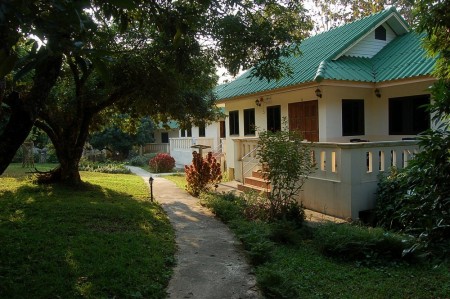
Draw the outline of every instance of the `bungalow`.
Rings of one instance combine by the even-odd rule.
[[[218,104],[224,105],[227,115],[225,144],[228,176],[246,185],[259,185],[255,170],[259,167],[256,157],[258,134],[256,128],[264,130],[282,130],[282,119],[286,118],[290,130],[299,130],[307,141],[311,142],[317,169],[309,178],[299,198],[307,208],[338,217],[356,219],[360,217],[360,212],[374,207],[378,173],[390,170],[391,166],[403,168],[418,149],[416,138],[417,134],[431,127],[430,115],[422,106],[430,102],[430,95],[428,88],[436,79],[431,75],[436,59],[428,57],[421,45],[421,35],[413,32],[394,7],[353,22],[306,39],[300,45],[301,55],[286,58],[294,73],[277,81],[258,80],[249,76],[249,72],[243,74],[235,80],[217,87]]]

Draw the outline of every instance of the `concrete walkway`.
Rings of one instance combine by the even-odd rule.
[[[179,188],[173,182],[155,175],[151,175],[154,177],[153,192],[155,200],[160,203],[167,214],[176,232],[176,242],[178,249],[176,256],[177,264],[174,269],[173,275],[168,287],[168,298],[225,299],[236,298],[262,298],[256,286],[256,280],[244,256],[240,243],[223,223],[216,219],[210,211],[199,204],[198,200]],[[142,177],[147,184],[151,174],[141,168],[128,166],[132,172]]]

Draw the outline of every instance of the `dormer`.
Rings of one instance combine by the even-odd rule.
[[[400,18],[396,12],[393,12],[379,23],[374,25],[370,30],[356,40],[336,57],[332,60],[335,60],[342,56],[359,57],[371,58],[374,56],[383,48],[398,36],[402,35],[409,32],[409,26]]]

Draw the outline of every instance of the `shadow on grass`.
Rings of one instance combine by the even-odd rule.
[[[130,194],[95,185],[84,183],[81,188],[74,189],[61,186],[38,186],[26,185],[19,187],[14,191],[0,191],[0,280],[0,298],[40,298],[59,297],[63,298],[84,297],[133,297],[160,298],[165,297],[165,288],[170,278],[174,252],[174,233],[164,213],[159,205],[130,197]]]

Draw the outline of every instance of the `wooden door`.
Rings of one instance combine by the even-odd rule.
[[[309,141],[318,142],[319,140],[318,110],[318,100],[308,101],[304,102],[292,103],[288,105],[289,127],[290,130],[298,130],[303,136],[303,137]]]

